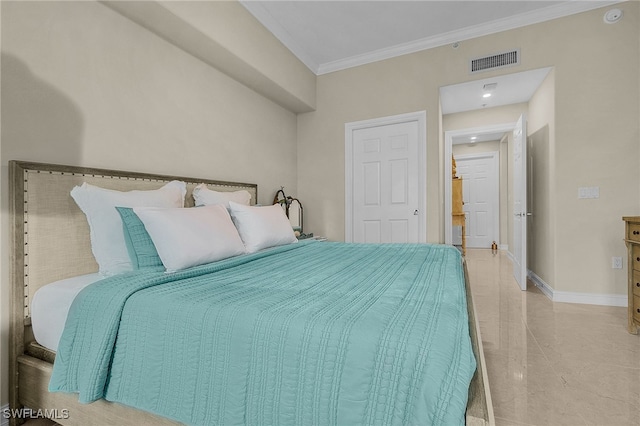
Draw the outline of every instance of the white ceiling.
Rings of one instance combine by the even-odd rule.
[[[461,1],[454,0],[442,1],[419,0],[415,1],[330,1],[308,0],[287,1],[255,0],[239,0],[249,11],[305,64],[318,75],[426,49],[573,14],[619,2],[604,0],[565,0],[557,1],[535,0],[514,0],[492,1],[481,0]]]

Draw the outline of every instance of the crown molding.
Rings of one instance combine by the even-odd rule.
[[[627,1],[628,0],[606,0],[584,1],[575,0],[506,18],[504,18],[454,31],[433,36],[355,56],[336,61],[321,64],[314,73],[321,75],[416,52],[496,33],[560,18]]]

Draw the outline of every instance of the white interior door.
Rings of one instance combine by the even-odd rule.
[[[514,199],[514,225],[513,223],[514,233],[513,238],[514,248],[513,252],[514,264],[513,272],[516,280],[522,290],[526,290],[527,282],[527,219],[528,215],[527,210],[527,165],[526,120],[526,116],[522,115],[518,121],[514,133],[514,167],[513,171],[514,187],[513,195]]]
[[[353,205],[352,228],[352,241],[371,243],[395,243],[420,242],[420,219],[424,213],[420,211],[419,158],[419,121],[409,121],[400,123],[357,129],[352,132],[352,174],[353,184],[352,199]]]
[[[463,196],[463,208],[465,212],[466,244],[467,248],[490,248],[493,242],[499,240],[499,164],[497,152],[486,152],[488,153],[456,156],[457,176],[462,178]],[[461,242],[461,227],[456,227],[454,242],[459,238]]]

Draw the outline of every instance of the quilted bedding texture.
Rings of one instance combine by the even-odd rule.
[[[302,242],[249,255],[245,255],[171,274],[159,272],[136,272],[110,277],[89,286],[79,294],[71,308],[55,360],[50,391],[78,392],[81,403],[105,398],[193,425],[263,424],[268,425],[307,425],[408,424],[412,425],[463,424],[469,384],[476,367],[469,335],[463,271],[458,250],[448,246],[416,244],[391,244],[379,245],[320,242]]]

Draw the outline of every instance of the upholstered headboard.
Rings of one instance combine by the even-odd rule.
[[[198,183],[204,183],[216,191],[234,191],[242,189],[250,191],[253,205],[257,199],[257,185],[204,179],[146,174],[140,173],[15,161],[9,163],[10,173],[10,204],[13,232],[11,270],[14,310],[24,305],[24,318],[28,323],[30,316],[30,301],[37,290],[47,283],[74,276],[96,272],[98,268],[91,250],[87,220],[70,195],[71,188],[86,182],[96,186],[123,191],[157,189],[173,179],[187,182],[186,206],[193,206],[192,190]]]

